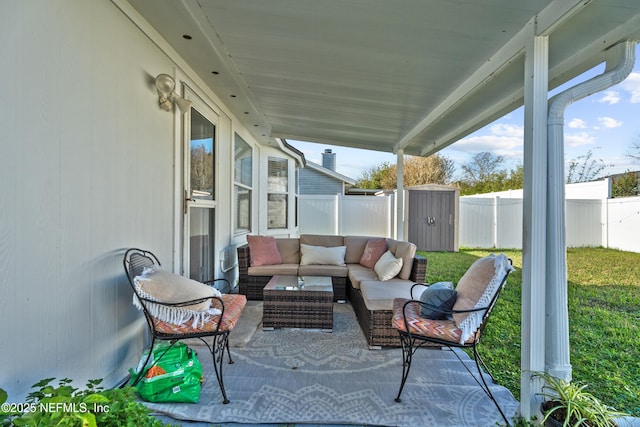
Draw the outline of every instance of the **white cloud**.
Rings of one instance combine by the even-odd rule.
[[[603,96],[597,102],[604,103],[611,105],[615,104],[619,102],[621,98],[619,92],[615,91],[605,91]]]
[[[490,130],[493,135],[512,137],[516,137],[523,138],[524,132],[524,128],[521,126],[510,124],[497,123],[491,126]]]
[[[487,151],[504,157],[510,159],[521,161],[523,154],[523,143],[524,129],[522,126],[509,124],[495,124],[489,127],[489,134],[469,137],[461,140],[449,147],[449,149],[471,154]]]
[[[623,122],[622,122],[610,117],[598,117],[598,121],[600,125],[606,128],[614,128],[622,126]]]
[[[595,142],[595,138],[587,132],[579,132],[577,133],[567,133],[564,138],[566,143],[571,147],[575,147],[580,146],[592,144]]]
[[[575,118],[568,122],[568,127],[572,129],[582,129],[587,128],[586,122],[581,119]]]
[[[624,89],[630,92],[630,103],[640,103],[640,72],[633,72],[619,85]]]

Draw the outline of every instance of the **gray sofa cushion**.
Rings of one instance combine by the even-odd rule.
[[[262,276],[285,275],[291,275],[295,276],[298,275],[298,269],[299,265],[297,264],[286,264],[272,265],[253,267],[248,267],[248,274],[252,276]]]
[[[381,310],[393,310],[393,299],[400,298],[411,299],[411,288],[414,283],[410,281],[395,278],[384,282],[373,280],[365,280],[360,283],[360,290],[367,309],[372,311]]]
[[[276,242],[283,264],[298,264],[300,261],[300,244],[298,238],[277,238]]]
[[[305,276],[305,275],[316,276],[346,277],[347,277],[348,271],[347,266],[325,265],[300,265],[298,269],[298,275]]]
[[[300,236],[300,244],[304,244],[314,246],[322,246],[327,247],[344,246],[344,240],[343,236],[325,235],[315,235],[305,234]]]
[[[371,239],[374,237],[364,236],[344,236],[344,244],[347,248],[345,258],[345,262],[348,264],[358,264],[363,254],[366,245],[369,239]]]
[[[359,264],[348,264],[347,266],[349,271],[348,275],[351,285],[355,289],[360,289],[360,283],[365,280],[371,280],[376,281],[377,279],[376,272]]]
[[[417,248],[415,244],[408,242],[404,241],[400,241],[388,239],[389,250],[393,253],[396,258],[403,258],[403,265],[401,270],[398,276],[401,279],[408,280],[410,276],[413,263],[413,259],[415,255]]]

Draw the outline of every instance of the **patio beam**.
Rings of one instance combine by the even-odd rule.
[[[426,131],[431,125],[437,122],[492,80],[499,77],[501,70],[508,66],[524,53],[531,32],[526,26],[516,34],[475,72],[436,107],[426,115],[398,141],[394,148],[395,150],[404,149],[419,135]],[[504,114],[506,106],[513,103],[514,96],[521,94],[510,94],[501,101],[495,104],[492,108],[484,110],[482,114],[475,116],[464,122],[447,134],[429,143],[422,148],[420,155],[427,156],[435,153],[481,127],[473,124],[481,123]],[[558,27],[588,6],[589,2],[582,0],[555,0],[542,10],[532,21],[537,35],[547,36]]]

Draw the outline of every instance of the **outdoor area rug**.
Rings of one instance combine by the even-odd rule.
[[[224,381],[230,402],[225,406],[206,349],[195,346],[203,366],[205,379],[198,404],[146,404],[158,413],[175,419],[213,423],[272,424],[343,424],[401,426],[492,426],[505,424],[495,406],[449,350],[420,349],[414,357],[411,372],[399,404],[394,401],[400,382],[402,370],[400,349],[369,350],[350,304],[334,304],[334,329],[332,333],[305,329],[282,329],[264,332],[259,326],[245,345],[231,349],[235,364],[224,364]],[[495,385],[491,388],[508,418],[514,417],[519,404],[506,388]]]

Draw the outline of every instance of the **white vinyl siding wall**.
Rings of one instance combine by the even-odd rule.
[[[156,91],[149,86],[147,77],[175,69],[173,63],[110,2],[6,2],[0,15],[0,55],[3,59],[3,78],[11,82],[2,91],[12,104],[2,103],[0,158],[0,319],[3,349],[0,353],[1,383],[13,399],[22,399],[32,384],[46,377],[72,378],[81,386],[89,378],[105,378],[105,387],[113,386],[139,358],[144,341],[144,320],[131,303],[132,293],[124,275],[122,259],[126,247],[135,246],[153,249],[168,269],[172,266],[174,215],[174,116],[158,108]]]
[[[4,3],[0,19],[0,53],[3,79],[10,83],[3,88],[0,118],[0,230],[0,338],[5,345],[0,353],[0,384],[14,401],[23,401],[32,384],[46,377],[72,378],[76,386],[84,386],[87,379],[104,378],[104,387],[114,387],[138,361],[146,341],[144,316],[132,306],[132,293],[123,270],[122,257],[129,246],[154,251],[166,269],[181,273],[184,195],[182,184],[182,116],[160,109],[152,78],[161,73],[175,75],[179,88],[184,81],[191,89],[207,87],[200,79],[126,2],[31,1]],[[233,235],[233,135],[236,130],[260,154],[262,146],[251,136],[250,130],[235,118],[213,92],[201,88],[196,94],[219,115],[216,181],[215,248],[211,261],[218,277],[226,276],[235,284],[233,265],[234,245],[244,243],[245,234]],[[266,195],[266,170],[260,168],[261,158],[255,153],[253,193]],[[251,224],[258,224],[258,212],[265,212],[267,203],[254,194]],[[268,148],[272,155],[288,158],[281,150]]]

